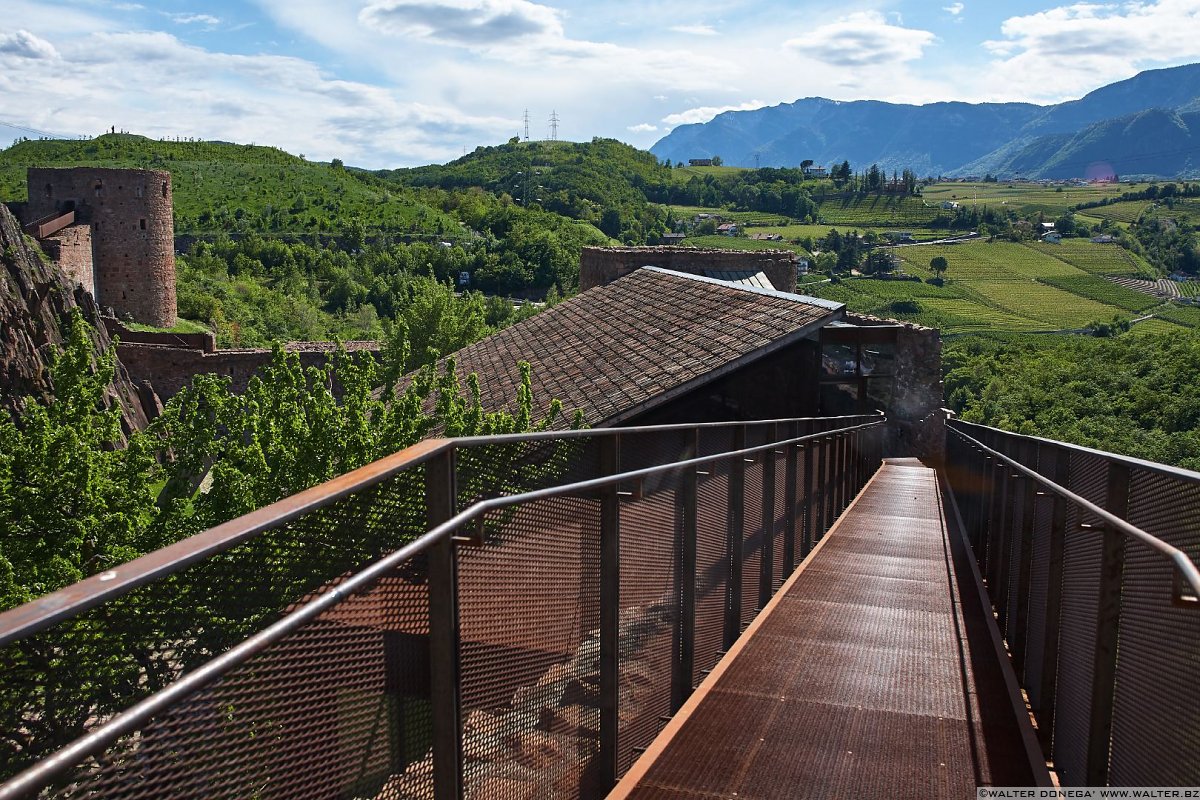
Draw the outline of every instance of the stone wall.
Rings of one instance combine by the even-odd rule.
[[[268,349],[242,349],[208,352],[198,349],[165,345],[121,341],[118,347],[118,357],[134,380],[148,382],[162,401],[166,402],[188,384],[194,375],[211,373],[230,378],[232,390],[238,393],[244,392],[251,377],[272,360],[272,351]],[[290,343],[284,349],[297,353],[303,366],[324,367],[336,351],[336,343]],[[379,342],[348,342],[343,344],[352,355],[364,353],[380,353]]]
[[[30,168],[28,172],[28,199],[24,211],[26,222],[74,208],[77,221],[91,226],[94,280],[90,290],[101,308],[112,308],[120,317],[128,316],[141,323],[162,327],[174,326],[176,319],[173,210],[170,172],[163,171],[82,167],[65,169]]]
[[[893,395],[887,412],[889,419],[889,440],[886,454],[909,456],[938,460],[943,457],[945,448],[944,411],[940,331],[913,324],[847,312],[846,321],[859,326],[886,325],[899,327],[895,352]]]
[[[73,224],[40,241],[41,246],[50,258],[58,264],[68,278],[94,295],[93,246],[90,226],[85,224]]]
[[[105,317],[104,322],[110,336],[118,337],[122,343],[154,344],[202,351],[206,353],[214,353],[216,349],[215,334],[211,332],[193,333],[179,333],[136,331],[130,330],[115,318]]]
[[[764,272],[777,290],[794,294],[796,287],[796,254],[790,251],[776,250],[744,251],[690,248],[686,247],[661,246],[651,247],[607,248],[583,247],[580,260],[580,291],[609,283],[644,266],[654,266],[690,274],[703,274],[706,270]]]

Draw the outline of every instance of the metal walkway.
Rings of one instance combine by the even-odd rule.
[[[1029,786],[1046,781],[1030,765],[1031,730],[1021,730],[975,581],[957,530],[948,528],[937,473],[913,460],[889,460],[824,539],[609,797],[649,799],[899,797],[971,798],[977,785]]]

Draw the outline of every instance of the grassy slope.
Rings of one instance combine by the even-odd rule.
[[[337,230],[349,218],[362,218],[370,229],[429,235],[457,236],[458,224],[450,217],[417,201],[412,193],[387,186],[367,174],[311,162],[270,147],[212,142],[165,142],[132,135],[110,134],[88,140],[30,140],[0,151],[0,201],[24,200],[26,195],[25,176],[27,166],[59,167],[90,166],[166,169],[172,173],[177,234],[204,233],[241,229],[269,233],[306,233]]]

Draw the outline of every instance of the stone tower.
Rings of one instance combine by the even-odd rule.
[[[171,175],[165,171],[82,167],[61,169],[34,168],[28,169],[28,200],[24,216],[29,222],[74,210],[76,228],[87,227],[77,234],[90,234],[92,259],[91,290],[100,308],[112,308],[119,317],[131,316],[137,322],[166,328],[176,324],[176,298]]]

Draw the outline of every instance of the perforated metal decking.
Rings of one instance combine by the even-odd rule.
[[[968,798],[978,784],[1032,786],[1035,779],[968,562],[947,527],[936,473],[912,459],[888,461],[821,544],[610,796],[638,800],[721,798]]]

